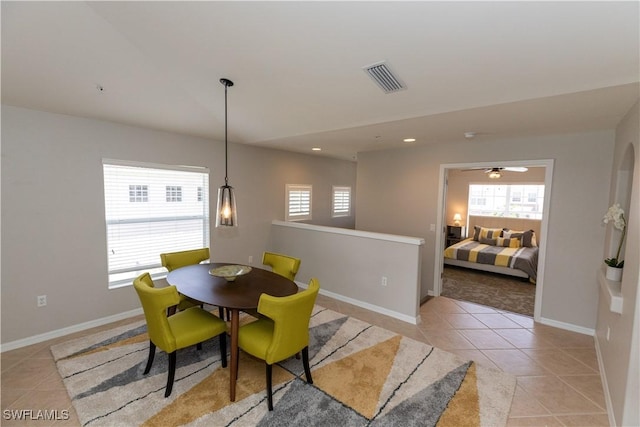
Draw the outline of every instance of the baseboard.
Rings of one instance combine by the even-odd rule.
[[[546,325],[555,327],[566,330],[583,334],[591,336],[595,336],[595,329],[591,328],[587,328],[576,325],[555,320],[541,317],[539,322]]]
[[[0,353],[16,349],[30,345],[35,344],[52,339],[61,337],[69,334],[82,331],[114,322],[143,314],[142,308],[138,308],[133,310],[102,318],[79,324],[26,338],[6,343],[0,345]]]
[[[615,415],[613,411],[611,398],[607,379],[601,352],[599,344],[597,333],[594,337],[597,360],[599,368],[603,390],[609,422],[609,425],[616,426]]]
[[[419,324],[421,320],[419,315],[416,317],[407,316],[407,315],[390,310],[371,304],[350,298],[345,296],[321,289],[319,293],[336,300],[344,302],[381,314],[415,325]]]

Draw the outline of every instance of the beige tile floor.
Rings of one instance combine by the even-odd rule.
[[[421,306],[422,323],[417,326],[319,295],[317,303],[321,305],[474,360],[478,363],[506,371],[517,377],[517,386],[510,412],[507,426],[609,426],[604,396],[592,337],[534,323],[531,318],[482,306],[441,297],[431,299]],[[3,414],[0,424],[4,426],[76,426],[79,422],[53,362],[49,348],[52,344],[106,329],[116,324],[106,326],[3,353],[1,361],[1,403]],[[6,418],[7,411],[12,409],[57,410],[61,415],[63,410],[69,410],[70,419],[51,422],[31,420],[19,421]],[[134,320],[129,319],[117,323],[124,324]]]

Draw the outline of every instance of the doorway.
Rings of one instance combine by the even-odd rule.
[[[436,247],[434,265],[434,296],[438,296],[442,293],[444,262],[444,250],[447,238],[446,234],[447,224],[450,219],[446,217],[447,205],[448,181],[449,173],[454,170],[479,169],[489,169],[497,167],[508,167],[543,168],[544,183],[545,187],[542,219],[540,225],[537,276],[533,317],[536,322],[540,320],[542,308],[542,297],[544,286],[544,276],[549,213],[551,208],[550,202],[552,190],[553,170],[554,161],[550,159],[543,160],[528,160],[466,163],[452,164],[441,164],[440,169],[440,177],[438,201],[438,211],[436,229],[441,231],[436,236]]]

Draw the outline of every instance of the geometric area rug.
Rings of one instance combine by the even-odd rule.
[[[516,384],[515,377],[501,371],[484,367],[442,350],[316,305],[311,319],[309,353],[313,384],[306,384],[301,360],[293,358],[273,366],[274,411],[267,411],[264,363],[241,352],[235,402],[229,402],[229,368],[221,368],[218,338],[204,342],[200,352],[193,347],[178,351],[175,381],[172,394],[164,398],[168,361],[167,354],[158,349],[150,374],[143,375],[148,353],[148,340],[145,321],[141,321],[52,346],[51,351],[82,426],[342,426],[504,426],[506,422]]]

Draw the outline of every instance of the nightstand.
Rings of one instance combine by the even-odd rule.
[[[459,242],[466,238],[466,233],[465,235],[466,228],[463,226],[447,225],[446,230],[446,238],[445,242],[447,247]]]

